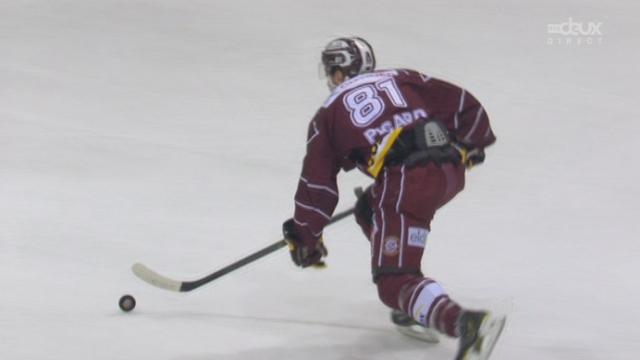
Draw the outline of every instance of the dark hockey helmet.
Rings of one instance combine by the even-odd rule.
[[[347,78],[352,78],[360,74],[370,72],[375,69],[375,58],[373,50],[370,44],[362,38],[358,37],[343,37],[331,41],[323,50],[321,59],[324,70],[325,76],[330,78],[339,68]]]

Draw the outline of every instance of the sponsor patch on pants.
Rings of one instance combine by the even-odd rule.
[[[429,231],[428,229],[415,227],[409,227],[408,232],[408,246],[419,247],[424,248],[426,245],[427,238]]]

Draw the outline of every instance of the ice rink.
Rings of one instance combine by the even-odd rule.
[[[0,360],[92,359],[241,360],[251,359],[452,360],[457,344],[450,340],[429,346],[397,334],[370,278],[369,246],[351,217],[327,228],[324,236],[330,252],[327,270],[299,270],[292,265],[285,249],[189,294],[172,293],[149,286],[133,276],[129,267],[138,260],[169,276],[193,280],[279,239],[281,222],[293,214],[293,198],[304,154],[307,123],[329,93],[317,72],[320,51],[329,40],[340,35],[361,35],[373,44],[380,68],[407,67],[466,86],[485,106],[499,141],[487,151],[487,163],[469,172],[465,192],[436,214],[423,263],[426,274],[435,278],[464,306],[508,310],[508,324],[491,360],[612,360],[633,359],[639,351],[640,174],[636,143],[640,130],[639,4],[634,1],[377,1],[222,0],[218,1],[26,1],[0,0],[0,319]],[[341,211],[353,205],[352,188],[370,183],[366,176],[353,172],[340,175]],[[593,24],[589,35],[555,34],[552,24]],[[117,308],[118,297],[127,292],[137,297],[138,308],[126,315]]]

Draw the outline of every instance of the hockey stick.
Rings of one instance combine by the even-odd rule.
[[[174,280],[159,274],[141,263],[136,263],[132,266],[132,270],[135,275],[142,280],[154,286],[164,289],[177,292],[188,292],[213,281],[231,272],[282,248],[287,246],[286,240],[283,239],[235,262],[202,278],[191,281],[180,281]],[[334,223],[354,213],[354,207],[334,215],[330,220],[328,224]]]

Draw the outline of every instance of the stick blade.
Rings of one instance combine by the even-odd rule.
[[[137,277],[146,282],[156,287],[171,291],[177,292],[181,291],[182,282],[170,279],[157,273],[149,268],[143,264],[139,263],[135,263],[132,267],[132,271]]]

